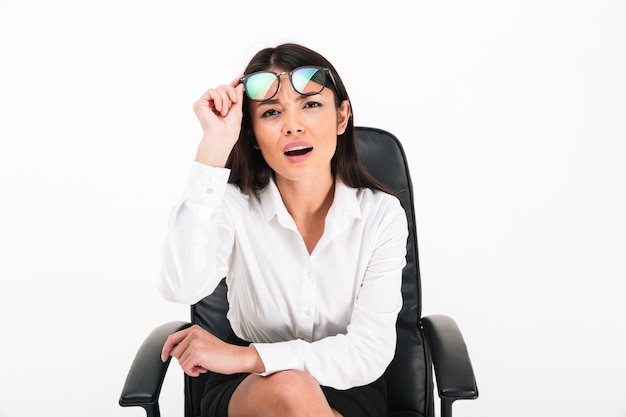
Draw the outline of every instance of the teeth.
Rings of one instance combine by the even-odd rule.
[[[302,146],[298,146],[288,149],[287,152],[289,152],[298,151],[308,149],[309,147]]]

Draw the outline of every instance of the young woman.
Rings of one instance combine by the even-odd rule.
[[[378,417],[387,415],[386,388],[382,375],[395,354],[395,323],[402,304],[401,275],[405,262],[407,219],[398,199],[384,191],[362,168],[355,149],[351,104],[342,81],[332,65],[322,55],[300,45],[286,44],[257,52],[246,69],[244,76],[209,90],[193,105],[203,132],[182,202],[172,212],[163,252],[163,272],[158,285],[165,299],[192,305],[211,293],[224,276],[228,282],[229,320],[235,334],[224,342],[196,325],[171,335],[163,347],[162,358],[175,357],[189,376],[211,371],[202,402],[203,416],[311,416]]]

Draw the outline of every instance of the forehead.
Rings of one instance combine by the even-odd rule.
[[[277,66],[271,66],[265,71],[268,71],[273,72],[278,74],[287,73],[291,72],[293,69],[287,69],[283,67]]]

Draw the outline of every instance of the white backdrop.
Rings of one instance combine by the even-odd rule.
[[[410,160],[416,196],[425,314],[442,313],[454,317],[464,332],[479,383],[480,399],[455,404],[457,416],[626,416],[625,388],[626,208],[626,2],[617,0],[445,1],[292,1],[162,1],[0,0],[0,306],[0,417],[55,415],[132,417],[143,415],[140,409],[123,409],[116,404],[132,357],[146,334],[163,321],[188,318],[188,308],[162,301],[155,287],[167,212],[180,195],[201,132],[190,107],[205,88],[232,80],[257,49],[286,41],[297,41],[320,51],[338,67],[352,97],[356,124],[386,128],[401,138]],[[182,374],[174,363],[163,393],[163,415],[182,416]]]

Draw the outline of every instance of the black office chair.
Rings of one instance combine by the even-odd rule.
[[[452,403],[459,399],[474,399],[479,396],[473,370],[463,337],[454,320],[446,316],[436,315],[421,317],[421,289],[414,210],[413,190],[404,150],[396,137],[385,131],[373,128],[356,127],[356,141],[360,158],[373,176],[397,194],[407,211],[409,227],[409,236],[407,246],[407,264],[404,269],[402,288],[404,303],[397,322],[397,344],[395,357],[385,373],[388,390],[389,417],[434,417],[434,396],[433,367],[435,374],[442,417],[450,417],[452,413]],[[215,292],[191,307],[191,323],[178,321],[164,324],[156,329],[147,337],[138,351],[129,371],[119,402],[120,406],[142,406],[146,411],[148,417],[159,417],[159,395],[169,362],[163,363],[160,359],[161,349],[168,335],[194,323],[203,327],[218,337],[224,338],[232,331],[225,315],[228,308],[225,279]],[[185,417],[199,417],[199,405],[206,374],[194,378],[185,375]]]

